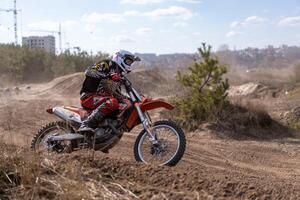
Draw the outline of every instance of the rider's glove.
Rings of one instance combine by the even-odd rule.
[[[117,73],[113,73],[112,75],[111,73],[111,79],[114,81],[120,81],[121,79],[119,75]]]

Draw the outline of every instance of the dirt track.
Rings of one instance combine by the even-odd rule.
[[[174,168],[144,166],[136,163],[133,158],[133,144],[138,131],[136,128],[132,133],[125,135],[122,140],[110,153],[107,158],[99,155],[99,159],[105,159],[98,162],[90,165],[96,169],[107,172],[116,177],[118,182],[127,188],[131,188],[140,198],[167,199],[183,198],[190,199],[199,199],[203,198],[214,199],[300,199],[300,140],[289,138],[264,141],[240,141],[228,139],[220,139],[206,129],[193,133],[186,133],[188,141],[186,152],[182,161]],[[0,136],[7,143],[13,143],[21,146],[28,147],[32,136],[40,126],[56,119],[43,112],[47,107],[62,104],[77,104],[76,96],[80,78],[76,76],[70,76],[75,82],[69,85],[63,79],[44,85],[32,85],[30,89],[22,88],[18,92],[14,90],[1,94],[0,117]],[[70,162],[74,162],[74,155],[64,155]],[[65,89],[69,91],[64,94]],[[102,164],[106,162],[107,166]]]

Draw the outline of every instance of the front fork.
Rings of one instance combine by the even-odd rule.
[[[149,137],[151,142],[153,143],[151,144],[156,144],[158,143],[156,135],[151,123],[151,120],[149,116],[143,112],[142,111],[139,105],[135,105],[137,111],[140,119],[144,128],[146,131]]]

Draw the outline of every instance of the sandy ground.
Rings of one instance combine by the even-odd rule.
[[[139,196],[148,199],[229,199],[300,199],[300,140],[292,138],[277,139],[260,141],[256,140],[244,140],[240,141],[229,139],[220,139],[207,129],[191,133],[186,133],[187,139],[187,147],[185,155],[179,164],[172,168],[149,168],[137,165],[133,157],[133,144],[140,129],[136,128],[130,133],[126,133],[120,142],[108,155],[106,170],[119,178],[119,182],[124,186],[134,188]],[[41,126],[57,119],[45,112],[46,108],[58,105],[78,105],[77,91],[82,79],[76,75],[71,75],[43,85],[32,85],[20,86],[18,90],[3,91],[0,96],[0,137],[7,143],[29,148],[32,137]],[[64,80],[71,78],[72,82]],[[281,101],[276,104],[283,104]]]

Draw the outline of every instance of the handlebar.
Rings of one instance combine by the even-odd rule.
[[[126,90],[130,90],[132,86],[132,83],[131,82],[128,78],[123,75],[121,77],[121,82],[125,85],[126,89]]]

